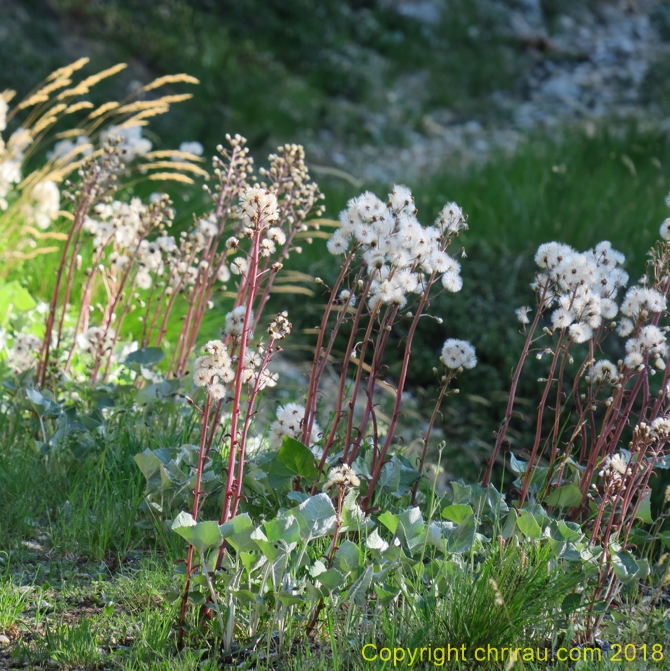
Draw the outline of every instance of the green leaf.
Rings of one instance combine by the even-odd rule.
[[[341,514],[342,522],[342,532],[347,530],[352,531],[361,532],[374,526],[372,520],[366,517],[358,503],[358,491],[352,488],[347,494],[343,502]]]
[[[191,514],[186,512],[181,512],[175,519],[171,526],[172,530],[181,536],[195,548],[198,553],[204,552],[206,549],[218,547],[221,545],[223,538],[219,529],[219,525],[213,521],[207,521],[196,523]]]
[[[341,586],[344,580],[343,574],[339,570],[332,568],[317,575],[317,580],[330,592],[331,592]]]
[[[522,461],[516,459],[514,455],[510,451],[510,467],[513,472],[518,475],[526,473],[527,468],[527,462]]]
[[[399,536],[403,536],[409,543],[421,534],[425,526],[421,511],[418,507],[412,507],[402,512],[397,515],[399,526],[402,530],[402,534],[399,528],[397,532]]]
[[[386,527],[391,533],[395,534],[398,526],[398,518],[393,514],[387,511],[378,516],[378,521]]]
[[[545,503],[550,506],[567,507],[577,507],[581,504],[582,498],[582,494],[578,486],[571,483],[560,487],[551,492],[551,494],[546,498]]]
[[[372,556],[378,561],[381,562],[382,558],[382,553],[388,549],[389,544],[381,538],[376,528],[369,534],[366,541],[366,545],[371,552]]]
[[[457,524],[461,524],[464,519],[473,514],[472,508],[468,505],[457,504],[453,504],[444,508],[442,512],[442,517]]]
[[[278,518],[274,520],[262,522],[269,542],[274,542],[282,538],[286,543],[297,542],[300,538],[300,527],[295,517],[290,516],[282,518]]]
[[[470,502],[472,495],[472,487],[469,485],[462,485],[457,482],[450,482],[453,492],[453,497],[452,504],[466,504]]]
[[[148,367],[155,365],[164,359],[165,355],[161,348],[157,347],[144,347],[128,354],[123,363],[131,368],[131,364]]]
[[[378,585],[374,585],[374,589],[378,600],[380,602],[384,605],[387,605],[397,598],[401,590],[398,588],[390,588],[389,586],[385,585],[382,587]]]
[[[20,285],[18,281],[13,281],[0,286],[0,323],[5,321],[8,312],[25,312],[34,309],[37,303],[26,289]]]
[[[640,570],[640,567],[631,554],[625,550],[612,555],[612,562],[615,574],[623,583],[627,583],[633,581]]]
[[[346,595],[347,600],[352,601],[360,607],[364,607],[366,605],[367,597],[367,592],[372,584],[373,570],[373,566],[368,566],[365,571],[351,586],[347,592]]]
[[[171,457],[170,451],[164,448],[160,448],[153,451],[147,448],[145,451],[134,456],[134,460],[142,472],[146,479],[148,492],[158,491],[163,492],[183,485],[188,481],[188,477],[185,473],[181,471],[178,465]]]
[[[274,457],[264,465],[271,488],[280,489],[296,477],[302,477],[310,481],[317,480],[319,472],[315,465],[315,457],[307,446],[292,438],[286,436]]]
[[[651,513],[651,493],[649,493],[641,500],[636,513],[636,517],[640,518],[644,523],[649,524],[653,524],[653,521]]]
[[[474,543],[476,531],[476,523],[474,514],[471,514],[463,520],[455,530],[449,535],[447,543],[447,549],[449,553],[458,554],[470,551]]]
[[[250,538],[258,547],[266,558],[273,562],[282,556],[286,554],[286,547],[292,547],[290,546],[286,546],[282,547],[278,541],[273,542],[269,542],[267,538],[260,527],[258,527],[250,533]]]
[[[26,395],[32,404],[42,410],[34,409],[40,417],[53,416],[57,416],[61,414],[61,407],[50,398],[50,392],[45,391],[42,393],[36,389],[32,388],[26,388]]]
[[[329,497],[324,492],[308,499],[297,507],[288,511],[288,514],[294,516],[300,526],[301,536],[303,540],[310,541],[319,537],[324,536],[333,531],[336,525],[336,512]]]
[[[305,598],[301,596],[288,593],[279,592],[274,595],[284,606],[290,606],[299,604],[304,602]]]
[[[402,497],[412,486],[421,475],[409,460],[401,455],[394,455],[392,461],[396,461],[400,474],[400,482],[399,486],[395,492],[392,492],[392,495],[398,498]]]
[[[360,554],[358,546],[354,543],[346,539],[339,547],[335,555],[335,564],[345,573],[355,571],[359,568],[360,562]]]
[[[562,520],[557,520],[557,526],[563,538],[567,541],[575,542],[580,540],[584,537],[579,524],[572,522],[566,522]]]
[[[504,540],[508,540],[513,534],[516,526],[518,515],[515,509],[511,508],[506,518],[505,524],[501,532],[501,534]]]
[[[254,524],[247,513],[243,513],[233,518],[219,527],[222,538],[227,540],[237,552],[251,550],[257,550],[257,546],[251,535],[255,528]]]
[[[561,609],[563,613],[567,614],[571,613],[575,611],[580,607],[581,603],[581,595],[577,593],[573,593],[566,595],[561,604]]]
[[[401,475],[399,466],[397,461],[391,460],[384,464],[379,477],[378,484],[379,491],[389,493],[395,492],[399,489]]]
[[[542,530],[540,526],[533,515],[527,511],[522,511],[517,521],[517,525],[521,532],[527,537],[531,539],[539,539],[542,535]]]

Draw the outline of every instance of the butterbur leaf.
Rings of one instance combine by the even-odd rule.
[[[304,602],[305,598],[301,596],[288,593],[280,592],[276,592],[275,597],[285,606],[290,606],[299,604]]]
[[[447,549],[449,553],[458,554],[470,551],[475,540],[476,528],[475,516],[471,514],[462,521],[457,528],[450,533],[447,543]]]
[[[309,498],[309,494],[299,491],[291,491],[286,494],[286,498],[292,501],[299,503],[303,502]]]
[[[650,572],[650,566],[648,561],[645,557],[637,560],[637,562],[639,567],[638,571],[635,576],[635,580],[642,580],[648,577]]]
[[[572,522],[566,522],[562,520],[558,520],[556,523],[561,535],[565,540],[575,542],[580,540],[584,537],[579,524]]]
[[[316,578],[321,574],[327,571],[325,564],[320,560],[316,560],[310,569],[309,568],[309,573],[312,578]]]
[[[347,572],[356,571],[360,564],[360,555],[358,547],[356,544],[346,539],[340,546],[335,555],[335,563],[342,571]]]
[[[517,520],[518,516],[516,511],[513,507],[509,512],[506,518],[505,524],[501,532],[501,534],[504,540],[508,540],[513,534],[516,527]]]
[[[295,439],[286,436],[277,452],[272,459],[263,466],[268,474],[268,481],[273,488],[278,489],[284,486],[297,476],[312,482],[318,478],[319,472],[315,465],[315,457],[309,448]]]
[[[342,532],[347,530],[360,532],[366,529],[372,528],[374,524],[371,519],[367,518],[358,504],[357,500],[358,496],[357,490],[351,489],[347,494],[343,502],[341,514],[342,522]]]
[[[223,539],[217,522],[211,521],[205,521],[196,523],[191,514],[186,512],[181,512],[175,519],[171,526],[172,530],[181,536],[195,548],[198,553],[204,552],[206,549],[218,547],[221,545]]]
[[[625,551],[623,551],[612,554],[612,562],[615,574],[623,583],[631,582],[635,579],[640,569],[639,565],[629,552]]]
[[[383,465],[378,482],[378,488],[380,492],[392,493],[397,491],[400,485],[401,474],[399,465],[395,460],[390,460]]]
[[[453,497],[452,504],[465,504],[469,503],[472,497],[472,487],[469,485],[463,485],[456,482],[450,482],[453,493]]]
[[[317,580],[330,592],[331,592],[341,586],[344,580],[343,574],[335,568],[331,568],[317,576]]]
[[[25,312],[34,309],[37,304],[29,292],[16,281],[12,281],[6,284],[0,285],[0,314],[4,320],[11,308],[13,312]]]
[[[561,604],[561,609],[563,613],[567,614],[571,613],[575,611],[580,607],[581,603],[581,595],[577,593],[573,593],[566,595]]]
[[[164,359],[165,355],[161,348],[157,347],[144,347],[128,354],[124,361],[127,366],[135,368],[130,364],[135,364],[139,367],[140,366],[150,367],[158,363]]]
[[[258,547],[266,558],[273,562],[286,553],[285,551],[276,540],[274,543],[269,541],[263,532],[260,527],[250,533],[250,538]]]
[[[653,519],[651,513],[651,509],[650,505],[651,501],[651,494],[647,494],[640,502],[636,513],[636,517],[640,518],[644,523],[649,524],[653,524]]]
[[[498,492],[496,489],[490,482],[486,490],[487,504],[491,511],[496,515],[504,514],[509,511],[509,508],[502,493]]]
[[[527,462],[521,461],[522,460],[517,460],[513,453],[510,452],[510,467],[513,472],[518,475],[526,473],[527,468]]]
[[[48,396],[52,395],[43,389],[43,393],[33,388],[26,388],[26,395],[33,405],[38,407],[34,409],[40,417],[57,416],[61,414],[61,407]]]
[[[578,486],[572,483],[560,487],[551,492],[551,494],[545,499],[545,503],[550,506],[567,507],[576,507],[581,505],[582,498],[582,494]]]
[[[421,475],[408,459],[400,455],[394,455],[392,459],[397,465],[400,475],[400,482],[396,491],[391,493],[396,497],[400,498],[408,491],[420,476]]]
[[[153,451],[148,448],[141,453],[135,455],[134,460],[144,476],[147,482],[147,488],[150,492],[160,486],[161,479],[160,474],[161,461]]]
[[[262,522],[268,542],[274,542],[282,538],[286,543],[297,542],[300,538],[300,527],[295,517],[289,516],[282,518],[278,518],[274,520]]]
[[[398,526],[398,518],[393,514],[387,511],[378,516],[379,522],[392,532],[394,535]]]
[[[382,586],[375,585],[374,588],[378,601],[385,605],[387,605],[397,598],[400,593],[400,588],[391,588],[387,585]]]
[[[255,542],[251,537],[252,532],[256,529],[247,512],[233,518],[219,527],[221,537],[229,542],[237,552],[251,550],[256,550],[258,547]]]
[[[290,510],[288,514],[294,516],[298,522],[302,539],[308,541],[324,536],[333,531],[336,525],[336,512],[330,499],[324,492],[308,499],[297,507]]]
[[[246,569],[247,573],[251,573],[254,565],[259,559],[259,555],[252,554],[248,552],[240,552],[239,556]]]
[[[382,553],[386,551],[389,547],[388,543],[381,538],[376,528],[375,528],[366,540],[366,545],[377,561],[381,561],[382,557]]]
[[[453,504],[448,506],[442,510],[442,517],[457,524],[459,524],[470,515],[473,515],[473,510],[469,505],[457,504]]]
[[[277,458],[296,475],[310,480],[314,480],[319,477],[319,472],[314,463],[316,458],[308,447],[299,441],[285,435],[282,444],[277,453]]]
[[[415,545],[422,533],[425,525],[420,509],[418,507],[414,507],[397,514],[398,526],[397,533],[401,540],[406,541],[407,545],[411,547]]]
[[[364,572],[351,586],[347,592],[346,596],[347,600],[352,601],[360,607],[365,606],[367,599],[367,592],[370,588],[372,582],[373,572],[373,567],[369,565]]]
[[[670,531],[663,531],[658,534],[658,537],[661,542],[666,549],[670,550]]]
[[[539,539],[542,535],[542,530],[540,526],[533,515],[527,511],[523,510],[521,513],[517,521],[517,525],[521,532],[527,537],[531,539]]]

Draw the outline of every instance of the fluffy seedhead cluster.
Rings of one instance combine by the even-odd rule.
[[[538,298],[535,310],[523,306],[516,313],[527,337],[519,363],[514,373],[508,407],[482,484],[488,483],[513,414],[516,389],[527,356],[535,351],[538,359],[550,358],[547,375],[539,380],[543,387],[536,419],[535,439],[528,460],[517,482],[521,507],[526,502],[562,501],[561,496],[571,495],[571,518],[588,524],[592,545],[608,559],[611,545],[626,546],[635,520],[649,495],[649,480],[670,439],[670,370],[667,357],[667,298],[669,290],[670,243],[661,241],[651,251],[647,274],[619,298],[628,283],[628,274],[621,268],[625,258],[606,241],[581,254],[565,244],[551,242],[540,246],[535,258],[539,271],[532,285]],[[611,563],[604,562],[599,577],[599,596],[612,597]],[[663,240],[670,238],[667,219],[660,230]],[[603,351],[614,352],[615,361],[601,357]]]
[[[280,447],[285,437],[289,437],[295,439],[300,439],[302,435],[303,421],[305,410],[304,406],[296,403],[290,403],[283,406],[278,407],[276,413],[276,418],[270,426],[269,433],[269,438],[270,446],[275,449]],[[313,447],[318,457],[320,457],[321,453],[316,446],[322,435],[322,430],[315,421],[312,426],[311,433],[308,439],[308,445]]]
[[[327,492],[334,487],[344,490],[360,487],[360,480],[353,469],[349,466],[344,464],[340,466],[332,469],[328,473],[327,479],[322,488],[324,492]]]
[[[337,458],[351,467],[359,457],[362,449],[371,449],[372,456],[368,489],[363,502],[364,509],[372,505],[376,485],[395,435],[413,337],[420,317],[432,318],[425,313],[433,289],[441,287],[449,291],[459,291],[462,286],[459,262],[448,253],[448,247],[462,230],[467,228],[465,216],[455,203],[447,204],[431,227],[419,223],[412,193],[406,186],[395,186],[385,202],[369,191],[351,200],[339,217],[339,225],[326,245],[330,253],[343,257],[341,272],[331,288],[318,280],[328,291],[328,301],[319,329],[302,422],[302,442],[308,444],[312,441],[316,421],[319,384],[333,351],[333,345],[340,332],[350,332],[339,372],[340,380],[331,423],[321,439],[320,473],[330,458]],[[384,352],[395,325],[403,320],[409,327],[396,394],[395,406],[388,429],[381,436],[375,408],[380,375],[385,366]],[[469,343],[460,343],[466,358],[452,350],[455,341],[445,349],[444,365],[460,361],[453,371],[474,366],[476,359]]]

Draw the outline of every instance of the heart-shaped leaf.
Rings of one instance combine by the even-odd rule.
[[[211,521],[196,522],[190,513],[182,512],[174,519],[171,529],[181,536],[195,548],[198,553],[201,553],[208,549],[218,547],[221,545],[223,539],[217,522]]]

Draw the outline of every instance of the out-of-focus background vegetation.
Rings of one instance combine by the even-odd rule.
[[[502,415],[510,373],[522,343],[513,309],[532,302],[533,251],[539,243],[555,238],[584,249],[605,238],[626,254],[631,278],[637,278],[667,210],[663,200],[670,187],[670,148],[667,137],[670,97],[670,2],[654,0],[259,0],[0,0],[0,85],[25,94],[54,69],[85,55],[91,57],[90,73],[124,60],[130,67],[95,93],[101,100],[120,99],[155,76],[185,71],[201,80],[193,98],[152,123],[148,134],[156,148],[177,146],[181,141],[198,140],[210,155],[226,133],[245,135],[259,160],[281,142],[304,143],[309,164],[326,195],[327,217],[335,218],[349,198],[368,188],[382,196],[397,181],[412,187],[422,221],[429,222],[447,200],[456,200],[469,215],[470,230],[464,237],[463,292],[439,297],[430,308],[444,323],[425,321],[411,372],[411,386],[419,405],[430,405],[433,366],[445,337],[467,337],[477,348],[481,365],[460,379],[461,395],[450,399],[441,428],[451,448],[448,471],[475,477]],[[292,261],[301,270],[325,277],[333,266],[321,239]],[[304,313],[304,297],[282,297],[283,307],[299,306],[305,315],[297,328],[314,327],[319,305]],[[43,268],[26,265],[23,280],[35,291],[43,282]],[[517,450],[525,446],[522,418],[511,433]],[[521,403],[533,403],[535,387],[529,381],[520,393]],[[182,191],[176,195],[177,210],[186,198],[197,203],[198,195]],[[296,334],[293,356],[298,357],[305,337]]]

